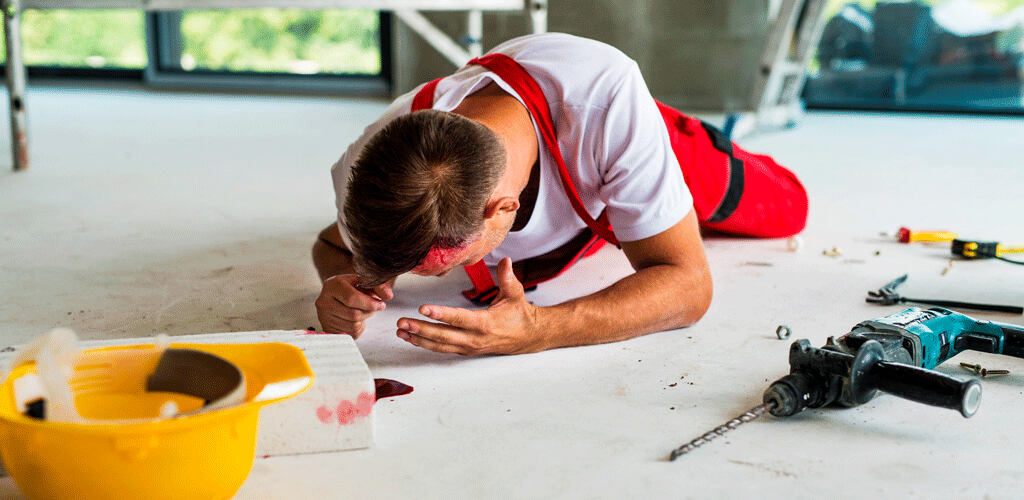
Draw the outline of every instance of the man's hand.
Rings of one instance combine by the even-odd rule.
[[[689,214],[672,227],[649,238],[622,243],[622,248],[636,272],[595,293],[562,303],[541,308],[528,303],[507,259],[499,263],[497,280],[500,292],[495,302],[487,310],[470,310],[432,305],[421,306],[420,313],[437,322],[401,318],[398,322],[398,336],[413,344],[433,351],[466,354],[502,353],[507,354],[533,352],[554,348],[619,341],[652,332],[676,329],[691,325],[701,318],[710,305],[713,289],[695,213],[692,209]]]
[[[541,351],[550,348],[539,324],[542,309],[526,301],[523,285],[515,277],[510,259],[506,258],[499,263],[497,271],[497,282],[500,292],[487,310],[472,310],[434,305],[424,305],[419,308],[420,313],[441,323],[405,318],[398,319],[398,337],[420,347],[434,351],[467,355],[486,354],[515,354]]]
[[[359,337],[365,329],[365,321],[376,312],[385,309],[385,302],[393,298],[393,279],[368,291],[357,287],[358,277],[352,273],[330,277],[324,281],[322,291],[315,303],[319,321],[324,332],[350,335],[355,338]]]

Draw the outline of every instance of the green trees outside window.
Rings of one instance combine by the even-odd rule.
[[[179,56],[178,69],[306,74],[379,74],[381,70],[379,14],[371,10],[331,10],[273,9],[185,11],[178,15],[181,47],[171,48]],[[26,10],[22,17],[23,56],[27,65],[79,68],[107,68],[140,69],[147,67],[146,14],[138,10]]]
[[[230,11],[187,11],[182,14],[180,27],[182,40],[181,69],[200,69],[310,74],[322,73],[343,74],[378,74],[381,70],[381,60],[379,34],[379,16],[376,11],[362,10],[332,10],[314,11],[295,9],[257,9]]]
[[[21,35],[23,50],[23,57],[26,65],[96,68],[118,68],[141,69],[147,64],[144,12],[134,10],[27,10],[22,15]],[[5,58],[5,52],[0,52],[0,57]]]

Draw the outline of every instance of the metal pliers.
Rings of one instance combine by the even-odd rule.
[[[907,280],[908,275],[904,274],[876,291],[869,291],[866,302],[884,305],[891,305],[911,302],[946,307],[998,312],[1004,312],[1014,314],[1024,314],[1024,307],[1017,306],[975,303],[958,301],[935,299],[921,299],[904,297],[898,294],[895,289]]]

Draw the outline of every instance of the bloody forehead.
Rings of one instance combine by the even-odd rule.
[[[439,247],[436,245],[432,247],[426,256],[413,271],[433,270],[447,268],[469,244],[465,243],[459,246],[447,248]]]

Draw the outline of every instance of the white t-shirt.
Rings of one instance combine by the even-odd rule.
[[[595,220],[605,209],[619,241],[637,241],[668,230],[688,214],[693,203],[670,143],[665,124],[635,62],[617,49],[603,43],[565,34],[549,33],[519,37],[495,47],[492,53],[502,53],[514,59],[537,81],[548,103],[564,162],[587,211]],[[483,260],[491,267],[507,256],[514,261],[541,255],[568,242],[587,227],[574,211],[558,177],[558,168],[538,132],[540,180],[536,205],[525,228],[509,233],[505,241]],[[352,248],[344,223],[343,209],[352,165],[369,139],[395,117],[410,113],[412,100],[422,86],[396,99],[332,167],[341,237]],[[441,80],[435,91],[433,110],[452,111],[469,95],[492,82],[522,102],[518,94],[497,75],[478,65],[470,65]]]

